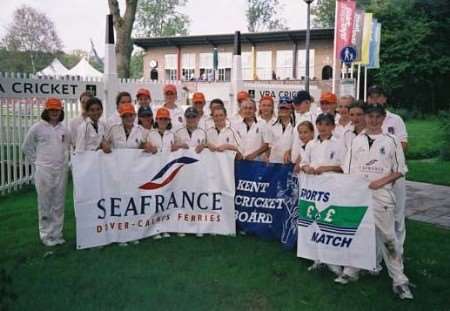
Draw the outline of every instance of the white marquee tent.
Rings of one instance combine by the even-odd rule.
[[[68,74],[69,70],[56,58],[51,62],[51,64],[37,73],[37,75],[42,76],[63,76]]]
[[[89,64],[89,62],[83,57],[79,62],[79,63],[69,70],[67,74],[71,76],[92,77],[102,77],[104,73],[102,73]]]

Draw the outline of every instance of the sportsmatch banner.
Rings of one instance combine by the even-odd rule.
[[[325,174],[317,176],[305,175],[301,174],[300,181],[301,186],[299,200],[298,239],[297,256],[319,261],[324,263],[355,267],[372,271],[376,266],[375,228],[371,205],[371,194],[367,182],[359,177],[341,174]]]
[[[234,152],[212,153],[206,149],[199,154],[191,150],[182,150],[166,154],[152,155],[136,149],[116,149],[110,154],[106,154],[101,151],[75,154],[72,161],[77,240],[77,248],[80,249],[104,245],[116,242],[126,242],[143,238],[166,232],[173,233],[207,233],[229,235],[235,235],[234,205],[233,201],[235,189],[234,180]]]
[[[298,183],[297,178],[293,173],[293,165],[287,165],[268,163],[256,161],[236,161],[235,166],[235,180],[236,190],[235,195],[236,221],[238,230],[263,238],[278,240],[286,247],[291,248],[296,247],[297,231],[297,217]]]

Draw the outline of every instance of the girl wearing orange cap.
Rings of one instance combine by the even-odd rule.
[[[144,88],[139,88],[136,95],[137,104],[138,102],[139,107],[150,107],[151,101],[151,95],[149,90]]]
[[[175,140],[173,132],[170,130],[172,129],[171,116],[169,110],[163,107],[162,107],[157,110],[154,126],[155,128],[149,132],[146,147],[145,146],[146,151],[153,153],[162,152],[172,152],[172,146]]]
[[[117,96],[116,97],[116,111],[112,116],[111,115],[107,121],[108,128],[109,127],[110,128],[114,125],[119,124],[123,123],[122,122],[119,109],[120,109],[121,104],[126,103],[131,103],[132,99],[130,93],[126,92],[119,92]]]
[[[175,131],[183,127],[185,123],[184,120],[184,111],[176,104],[177,96],[177,90],[175,85],[171,84],[165,85],[163,90],[164,92],[164,99],[165,101],[163,107],[169,111],[172,126],[172,130]]]
[[[103,109],[102,102],[97,97],[90,97],[86,104],[86,109],[87,117],[77,130],[76,147],[75,152],[91,151],[95,151],[99,149],[103,140],[106,130],[106,124],[100,120],[101,115],[102,117]]]
[[[130,102],[122,103],[119,107],[119,112],[121,119],[121,123],[112,125],[107,134],[104,140],[101,145],[102,149],[105,153],[110,153],[112,149],[117,149],[130,148],[134,149],[143,148],[145,140],[145,132],[143,128],[135,124],[136,115],[134,107]]]
[[[40,238],[43,244],[47,246],[53,246],[64,243],[63,234],[64,206],[65,191],[67,167],[67,153],[70,143],[70,131],[63,126],[64,113],[62,109],[62,102],[56,98],[49,98],[45,104],[45,108],[40,116],[42,120],[36,123],[31,127],[26,135],[22,148],[28,161],[34,166],[35,170],[34,179],[37,193],[38,205],[39,228]]]

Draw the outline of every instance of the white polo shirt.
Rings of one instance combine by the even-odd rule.
[[[284,156],[286,152],[292,148],[293,139],[294,131],[294,125],[290,122],[283,128],[281,121],[276,121],[270,129],[271,137],[270,150],[270,154],[269,161],[273,163],[284,163]]]
[[[291,160],[294,164],[296,162],[299,157],[300,157],[300,160],[304,157],[306,149],[306,144],[298,137],[298,133],[296,136],[294,133],[293,143],[291,151]]]
[[[113,124],[114,125],[122,124],[122,120],[117,110],[107,119],[106,124],[108,128],[112,128]]]
[[[384,133],[388,133],[397,137],[400,142],[405,142],[405,144],[408,140],[408,136],[405,124],[401,117],[400,116],[389,111],[386,111],[386,116],[382,126],[382,129]]]
[[[97,129],[94,129],[93,122],[90,118],[86,118],[82,124],[81,123],[77,131],[78,135],[77,136],[75,145],[76,145],[75,152],[92,151],[96,151],[99,147],[101,143],[104,138],[107,131],[106,124],[102,121],[98,119],[97,125]]]
[[[395,136],[388,134],[368,135],[362,133],[354,138],[350,149],[346,156],[343,167],[343,173],[359,175],[364,177],[369,181],[373,181],[389,175],[394,172],[398,172],[405,175],[407,171],[404,155],[400,142]],[[392,184],[388,184],[382,188],[388,189],[392,189]]]
[[[123,124],[115,124],[110,128],[108,133],[106,136],[106,141],[111,142],[112,149],[123,149],[127,148],[136,149],[140,148],[141,144],[146,141],[146,133],[143,127],[137,125],[133,125],[130,133],[127,138]]]
[[[255,117],[254,122],[249,126],[243,121],[239,123],[235,123],[235,130],[240,139],[240,150],[244,157],[252,153],[261,148],[264,143],[270,144],[270,134],[268,129],[266,125],[262,122],[258,122]]]
[[[317,168],[321,166],[341,166],[344,156],[344,149],[342,146],[342,142],[337,139],[333,136],[329,137],[331,138],[322,141],[319,137],[309,142],[306,147],[304,156],[301,161],[301,166],[308,165],[312,167]]]
[[[46,121],[42,120],[31,126],[26,135],[22,147],[28,161],[36,166],[48,168],[59,169],[63,168],[67,160],[67,153],[71,140],[71,136],[69,131],[61,122],[54,126]]]
[[[275,114],[272,114],[274,115],[270,118],[272,119],[267,120],[263,119],[259,114],[257,117],[258,122],[260,122],[264,123],[267,127],[269,130],[270,128],[277,120],[277,118]]]
[[[311,122],[315,128],[315,123],[317,116],[316,114],[310,111],[303,113],[295,112],[295,115],[296,127],[302,122],[307,121]]]
[[[190,147],[195,147],[201,144],[206,144],[206,131],[200,128],[197,128],[192,131],[190,131],[185,127],[182,128],[175,132],[175,143],[178,144],[186,144]]]
[[[209,128],[214,126],[214,122],[211,116],[209,116],[205,114],[203,114],[199,121],[198,127],[206,131]]]
[[[340,122],[336,121],[334,130],[333,131],[333,136],[334,136],[339,139],[343,138],[344,133],[347,131],[352,131],[354,127],[350,121],[349,121],[345,126],[338,123]]]
[[[157,129],[153,129],[148,133],[147,140],[149,142],[155,147],[158,149],[158,152],[166,152],[166,153],[171,151],[172,144],[174,143],[175,139],[173,132],[170,130],[165,130],[163,134],[161,135],[159,131]]]
[[[234,145],[235,147],[240,148],[240,141],[238,136],[235,132],[231,127],[227,126],[220,130],[215,127],[212,127],[207,130],[207,142],[217,146],[228,144]]]
[[[184,110],[181,107],[177,106],[171,109],[163,105],[162,107],[163,107],[169,110],[170,114],[172,127],[171,131],[175,132],[179,129],[185,126],[184,114]],[[155,116],[156,118],[156,113]]]
[[[70,130],[72,144],[75,144],[74,146],[74,150],[76,148],[76,142],[78,135],[78,130],[85,120],[86,118],[80,115],[70,120],[69,125],[69,132]]]

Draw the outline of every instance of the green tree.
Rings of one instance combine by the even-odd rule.
[[[182,35],[188,34],[188,29],[190,22],[188,16],[177,11],[181,7],[185,6],[187,2],[186,0],[169,0],[165,1],[155,0],[140,0],[138,3],[137,13],[135,27],[134,29],[137,36],[144,37],[154,37]]]
[[[247,21],[247,27],[249,32],[257,32],[269,30],[284,30],[288,28],[285,25],[285,20],[281,18],[277,18],[281,9],[281,7],[278,0],[247,0],[248,6],[246,13]]]
[[[335,18],[335,6],[336,0],[317,0],[312,3],[311,9],[311,14],[313,15],[312,22],[314,28],[334,28]],[[381,2],[385,0],[374,1],[368,0],[357,0],[357,5],[361,8],[365,8],[372,2]]]
[[[45,13],[40,12],[29,6],[24,5],[14,11],[12,23],[7,27],[6,34],[2,41],[2,45],[9,51],[14,51],[27,52],[30,58],[31,64],[31,72],[35,73],[37,68],[36,59],[37,52],[52,53],[62,49],[62,43],[56,32],[55,26]]]
[[[144,51],[140,49],[140,50],[134,52],[131,57],[130,62],[130,78],[138,79],[142,78],[143,74],[143,60],[145,53]]]

